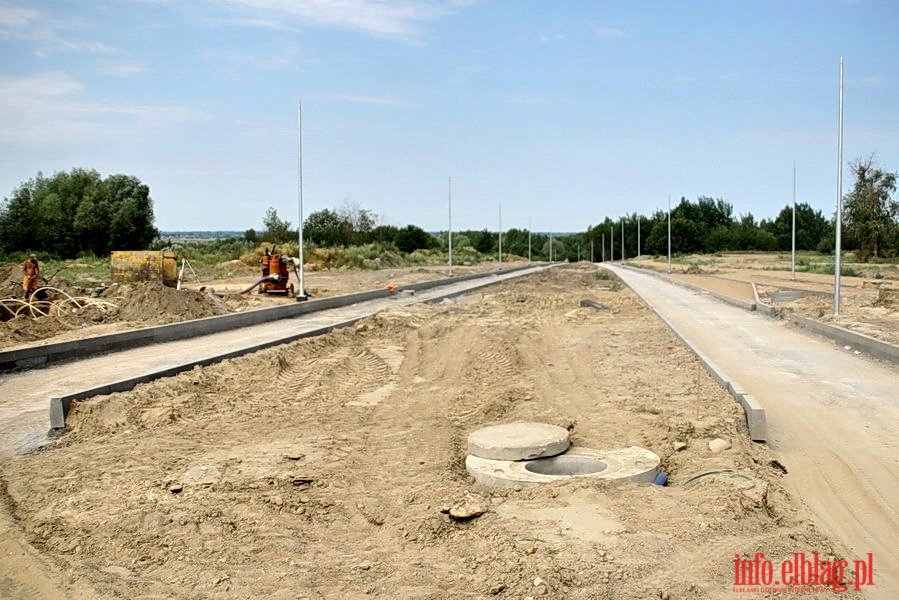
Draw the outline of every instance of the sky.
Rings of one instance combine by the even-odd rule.
[[[535,231],[578,232],[609,218],[667,210],[668,202],[708,196],[732,203],[735,215],[771,219],[792,202],[794,162],[797,198],[832,217],[837,202],[840,59],[844,60],[843,191],[852,186],[848,163],[871,156],[886,170],[899,172],[899,3],[894,0],[617,0],[140,0],[0,1],[0,198],[34,177],[79,168],[135,176],[150,187],[157,227],[163,231],[260,229],[268,207],[296,227],[301,203],[304,217],[319,209],[363,208],[376,214],[381,224],[443,230],[530,228]]]

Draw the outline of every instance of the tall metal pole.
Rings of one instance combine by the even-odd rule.
[[[668,194],[668,273],[671,274],[672,270],[672,250],[671,227],[671,207],[670,194]]]
[[[839,107],[838,144],[838,180],[836,222],[835,265],[834,311],[835,316],[839,316],[840,306],[841,264],[841,234],[842,192],[842,163],[843,141],[843,84],[844,70],[843,59],[841,56],[840,61]]]
[[[796,281],[796,275],[795,269],[796,261],[796,163],[794,159],[793,164],[793,196],[792,219],[792,248],[791,271],[791,280]]]
[[[550,228],[549,239],[549,260],[551,264],[553,261],[553,235],[552,228]]]
[[[452,199],[451,176],[448,179],[448,199],[449,213],[448,236],[448,276],[452,277],[453,273],[452,250],[453,249],[452,242]]]
[[[299,257],[299,288],[296,298],[298,302],[308,298],[305,288],[304,281],[304,258],[303,195],[302,146],[302,116],[301,101],[298,100],[297,116],[298,122],[298,243],[299,247],[298,251]]]
[[[530,265],[532,258],[532,240],[531,223],[531,219],[529,216],[528,227],[528,262]]]
[[[641,216],[637,215],[637,257],[641,256],[640,230],[640,217]]]
[[[591,258],[590,261],[591,263],[595,262],[594,257],[594,241],[595,240],[591,239],[590,244],[590,254]]]
[[[502,262],[502,208],[500,202],[499,207],[499,236],[498,240],[499,240],[498,244],[499,256],[499,265],[501,268]]]

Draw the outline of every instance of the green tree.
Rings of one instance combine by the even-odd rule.
[[[469,232],[469,237],[475,250],[483,254],[491,254],[498,251],[498,236],[484,229],[482,230]]]
[[[40,173],[33,179],[19,186],[0,206],[0,249],[6,252],[36,250],[62,258],[72,258],[83,252],[106,254],[111,249],[146,249],[158,235],[154,223],[153,209],[148,187],[132,176],[114,175],[104,180],[95,170],[74,169],[46,178]]]
[[[394,242],[398,250],[408,254],[420,249],[426,249],[431,248],[435,241],[431,235],[419,227],[414,225],[408,225],[398,231],[395,237]]]
[[[875,165],[872,157],[851,163],[850,168],[855,177],[855,181],[852,191],[843,197],[843,219],[848,243],[859,249],[859,256],[863,261],[872,256],[876,258],[883,255],[883,242],[895,236],[899,214],[899,203],[891,198],[896,189],[896,174],[882,170]]]
[[[503,248],[504,254],[509,254],[524,257],[528,257],[529,237],[529,232],[526,230],[514,228],[507,230],[503,235]],[[531,238],[531,252],[533,255],[533,241]]]
[[[371,241],[383,244],[393,243],[395,237],[399,230],[398,227],[391,225],[381,225],[374,227],[370,235]]]
[[[275,244],[279,244],[287,242],[293,239],[293,233],[290,229],[291,222],[279,218],[277,210],[272,207],[269,207],[263,220],[263,224],[266,232],[262,235],[264,240]]]
[[[819,210],[815,210],[808,203],[796,203],[796,250],[817,250],[820,245],[833,237],[833,225]],[[777,249],[788,252],[792,247],[793,209],[792,205],[786,205],[772,222],[763,222],[760,227],[775,237],[777,244]]]
[[[372,233],[377,224],[377,215],[371,211],[363,208],[360,204],[347,198],[341,206],[336,211],[337,216],[338,215],[347,231],[348,240],[348,244],[357,245],[366,243],[372,240]]]
[[[335,211],[328,209],[312,212],[304,222],[304,236],[313,243],[323,246],[347,246],[349,242],[349,229],[344,219]]]
[[[104,180],[100,186],[101,202],[109,208],[110,221],[109,236],[110,249],[143,249],[149,246],[160,234],[153,224],[152,201],[149,194],[149,187],[141,183],[136,177],[124,175],[113,175]]]

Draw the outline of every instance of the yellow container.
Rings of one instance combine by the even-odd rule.
[[[164,285],[171,287],[177,287],[177,256],[174,252],[152,251],[112,251],[110,257],[112,281],[117,283],[161,281]]]

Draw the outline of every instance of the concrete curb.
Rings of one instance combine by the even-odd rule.
[[[772,318],[777,318],[777,313],[773,306],[766,304],[761,301],[756,283],[751,282],[754,298],[755,296],[756,310],[758,312]]]
[[[843,328],[818,322],[812,319],[795,315],[790,315],[789,320],[806,330],[823,336],[843,345],[848,345],[855,349],[877,358],[899,364],[899,347],[866,335]]]
[[[849,345],[858,350],[876,358],[899,364],[899,346],[894,345],[860,333],[836,326],[823,323],[802,316],[790,315],[789,320],[799,326],[811,332],[822,336],[843,345]],[[777,319],[782,319],[774,307],[761,301],[756,284],[752,283],[753,292],[755,299],[755,303],[749,303],[714,292],[709,291],[697,286],[676,280],[663,274],[646,269],[641,269],[626,265],[615,265],[621,267],[656,276],[675,284],[683,286],[696,291],[707,293],[730,304]],[[808,291],[798,288],[783,288],[801,291]],[[808,292],[816,294],[819,292]]]
[[[31,368],[64,361],[80,359],[105,353],[124,350],[158,343],[167,342],[295,317],[321,310],[340,307],[389,296],[391,291],[384,288],[267,308],[176,323],[64,342],[34,346],[14,350],[0,351],[0,372],[24,368]],[[499,272],[493,271],[448,278],[444,278],[399,286],[398,291],[410,291],[423,290],[451,283],[495,276]],[[539,263],[505,269],[499,273],[509,273],[533,267]]]
[[[225,360],[304,338],[318,336],[343,327],[349,326],[365,318],[367,315],[346,320],[316,329],[278,338],[223,354],[208,357],[175,366],[66,395],[50,398],[49,416],[51,429],[65,429],[65,420],[73,401],[132,389],[138,384],[173,375],[192,369],[197,366],[206,366]],[[526,266],[501,271],[435,280],[405,286],[399,290],[422,290],[463,281],[482,278],[486,280],[464,290],[457,290],[440,295],[426,302],[433,302],[467,293],[497,283],[496,276],[539,266],[539,264],[531,264]],[[306,309],[296,314],[302,314],[330,308],[335,308],[366,300],[390,296],[390,292],[385,289],[342,296],[296,304]],[[270,315],[269,311],[295,307],[286,305],[272,309],[264,309],[252,312]],[[212,317],[208,319],[181,323],[193,331],[193,324],[211,319],[219,319],[223,317]],[[212,333],[210,330],[203,330],[200,334]]]
[[[754,441],[764,442],[767,438],[767,423],[765,410],[754,397],[745,392],[740,384],[736,382],[687,339],[683,335],[675,325],[657,310],[646,299],[641,296],[644,301],[669,328],[694,354],[711,377],[723,388],[743,407],[745,414],[750,437]],[[653,273],[650,271],[629,267],[625,267],[641,273]],[[683,283],[664,276],[665,280],[680,284]],[[737,301],[737,306],[746,305],[744,301]]]

